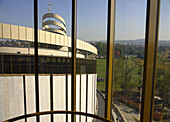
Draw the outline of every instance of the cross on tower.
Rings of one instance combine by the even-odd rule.
[[[47,4],[49,5],[49,14],[51,11],[51,7],[50,9],[51,3]]]

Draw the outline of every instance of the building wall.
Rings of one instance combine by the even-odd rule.
[[[39,55],[45,55],[56,56],[71,57],[71,52],[63,51],[56,50],[44,49],[39,48],[38,51]],[[0,47],[0,52],[3,53],[15,53],[20,52],[20,54],[28,54],[28,48],[24,48],[10,47]],[[78,54],[75,55],[79,58],[85,58],[85,56],[81,54],[76,53]],[[30,48],[29,54],[34,54],[34,48]]]
[[[1,107],[0,116],[0,121],[4,121],[4,120],[24,114],[24,102],[23,81],[23,76],[0,76],[0,109]],[[65,110],[66,108],[66,75],[55,75],[57,76],[53,76],[53,102],[54,110]],[[40,111],[50,111],[50,75],[46,75],[42,76],[39,76],[39,93]],[[76,104],[76,110],[79,111],[86,112],[86,82],[87,82],[86,78],[87,78],[86,74],[76,75]],[[35,77],[30,75],[26,75],[28,76],[25,76],[26,90],[26,98],[27,114],[36,112],[35,95]],[[94,114],[96,106],[96,87],[97,74],[88,74],[88,113],[90,113]],[[71,75],[68,75],[68,110],[71,110]],[[64,122],[65,120],[65,115],[63,114],[61,115],[54,115],[54,118],[55,122]],[[49,122],[50,120],[50,115],[42,115],[44,116],[40,116],[40,118],[41,122]],[[28,118],[28,122],[35,122],[35,117]],[[82,116],[81,117],[82,122],[84,122],[86,117]],[[79,114],[75,117],[77,118],[77,122],[79,122]],[[70,122],[71,122],[71,116],[69,115],[68,117]],[[88,122],[90,122],[93,120],[90,118],[88,118]],[[81,101],[81,107],[80,104],[80,99]],[[24,122],[24,120],[19,121]]]

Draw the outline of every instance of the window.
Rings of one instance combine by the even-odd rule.
[[[110,0],[61,0],[53,1],[45,0],[21,1],[17,0],[13,1],[7,0],[0,2],[0,19],[0,109],[0,121],[63,121],[65,122],[86,121],[90,122],[99,120],[108,122],[120,120],[139,121],[143,122],[157,120],[169,120],[169,71],[169,36],[167,32],[169,28],[168,22],[169,16],[164,14],[168,12],[169,2],[157,0],[122,1]],[[160,25],[159,31],[159,18],[161,18]],[[161,17],[158,13],[161,12]],[[160,5],[162,6],[160,12]],[[165,39],[167,41],[160,41]]]

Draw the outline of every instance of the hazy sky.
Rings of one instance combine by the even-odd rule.
[[[78,31],[77,38],[84,40],[106,40],[107,17],[107,0],[77,0],[78,2],[77,8],[78,12],[77,21],[77,27]],[[146,0],[117,0],[116,3],[116,40],[120,40],[143,39],[145,36],[146,4]],[[0,0],[0,23],[4,23],[24,26],[33,27],[33,0]],[[70,31],[71,27],[71,0],[47,0],[39,0],[39,27],[41,30],[42,21],[42,15],[48,12],[48,5],[49,1],[52,5],[51,6],[52,12],[58,14],[64,18],[66,22],[67,30],[67,35],[71,35]],[[170,0],[162,0],[161,6],[160,37],[161,40],[170,40]]]

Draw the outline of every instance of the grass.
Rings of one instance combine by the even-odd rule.
[[[100,91],[105,91],[105,82],[98,82],[97,85],[97,89],[102,90]]]
[[[138,64],[138,63],[143,61],[140,59],[140,60],[133,57],[133,60],[131,59],[132,57],[130,57],[128,61],[127,59],[127,63],[129,66],[129,68],[134,67],[132,66],[136,65],[134,69],[131,71],[132,75],[132,77],[131,82],[135,82],[140,79],[141,76],[137,74],[138,72],[139,67]],[[98,78],[102,78],[106,79],[106,59],[97,59],[97,74]],[[100,90],[105,90],[105,81],[101,81],[103,82],[98,82],[97,84],[97,88]],[[134,62],[136,61],[137,63]],[[119,85],[118,86],[119,88]]]
[[[97,59],[97,74],[98,78],[102,78],[106,79],[106,59]],[[99,90],[103,90],[104,92],[105,88],[105,81],[101,82],[99,82],[97,83],[97,87]]]
[[[98,78],[106,78],[106,59],[97,59],[97,70]]]

